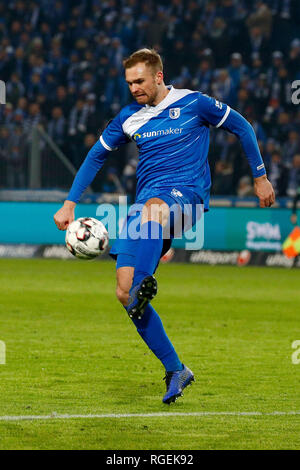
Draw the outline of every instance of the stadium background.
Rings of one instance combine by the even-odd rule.
[[[94,1],[90,0],[25,2],[17,1],[0,2],[0,78],[6,83],[6,105],[0,106],[0,201],[24,201],[22,206],[1,204],[2,213],[12,221],[21,216],[25,228],[29,213],[34,219],[44,214],[43,223],[34,228],[32,237],[20,234],[13,242],[2,225],[0,229],[0,243],[63,243],[49,222],[53,206],[44,206],[42,211],[30,201],[62,201],[66,196],[74,175],[91,147],[107,123],[131,99],[123,75],[122,60],[139,47],[151,46],[157,49],[164,59],[166,82],[178,87],[195,89],[214,96],[242,113],[253,124],[270,179],[276,191],[278,211],[265,211],[263,220],[257,211],[247,211],[248,222],[258,224],[258,241],[265,241],[265,247],[276,250],[292,228],[288,212],[299,187],[300,161],[300,109],[292,100],[292,83],[300,77],[300,6],[298,1],[240,1],[230,0],[208,1],[157,1],[144,4],[135,0],[125,1]],[[237,138],[223,131],[212,129],[209,158],[212,172],[212,206],[233,207],[257,207],[250,170]],[[103,169],[96,178],[83,201],[97,203],[105,201],[117,202],[118,196],[126,194],[132,202],[135,189],[135,170],[138,156],[133,142],[111,154]],[[220,239],[233,239],[238,224],[237,211],[224,209],[208,215],[206,225],[228,227]],[[249,227],[246,219],[236,245],[218,242],[211,231],[205,235],[207,249],[248,249]],[[40,226],[48,228],[39,233]]]

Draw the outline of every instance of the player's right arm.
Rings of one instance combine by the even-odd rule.
[[[62,207],[58,210],[54,216],[54,220],[59,230],[66,230],[68,226],[75,218],[75,206],[79,201],[81,196],[86,189],[93,181],[97,173],[102,167],[110,151],[115,150],[118,146],[127,142],[128,140],[124,133],[122,128],[120,114],[118,114],[115,119],[111,121],[104,131],[100,138],[89,151],[83,163],[79,169],[75,177],[71,188],[67,198]]]

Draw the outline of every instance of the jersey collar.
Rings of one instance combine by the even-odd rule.
[[[169,92],[161,102],[155,106],[153,106],[146,104],[145,107],[147,109],[159,109],[164,106],[165,101],[170,98],[171,94],[173,94],[174,90],[174,87],[171,85],[167,85],[166,88],[168,88],[170,90]]]

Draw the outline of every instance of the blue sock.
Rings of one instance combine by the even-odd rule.
[[[149,221],[141,225],[141,237],[139,241],[136,256],[136,264],[134,273],[133,286],[135,286],[141,282],[146,276],[153,274],[160,259],[163,246],[163,230],[162,225],[157,222]]]
[[[132,320],[136,327],[139,334],[150,349],[162,363],[167,371],[169,372],[177,370],[182,370],[183,366],[174,348],[165,331],[161,320],[159,316],[152,306],[148,304],[141,319],[142,320]]]

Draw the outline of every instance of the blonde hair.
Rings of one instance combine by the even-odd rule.
[[[130,68],[141,62],[152,68],[154,72],[163,71],[163,65],[162,60],[159,54],[153,49],[145,48],[138,50],[132,54],[126,59],[122,62],[125,69]]]

